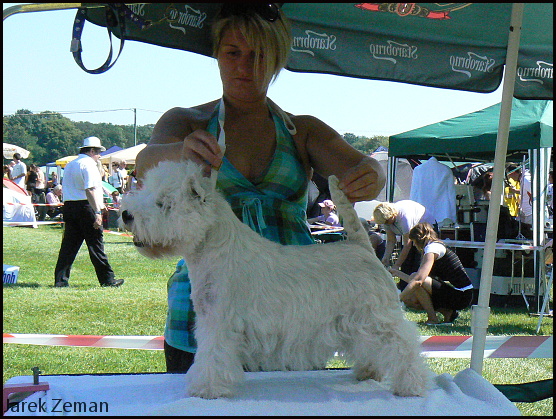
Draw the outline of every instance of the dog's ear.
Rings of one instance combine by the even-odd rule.
[[[204,203],[206,198],[207,192],[197,177],[193,176],[188,176],[185,186],[185,192],[193,198],[199,202]]]

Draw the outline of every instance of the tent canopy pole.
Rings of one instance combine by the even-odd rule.
[[[496,246],[497,234],[504,179],[505,159],[507,151],[512,104],[517,68],[517,63],[524,7],[524,3],[513,3],[508,40],[506,64],[503,86],[501,106],[494,161],[491,197],[487,222],[483,263],[480,281],[478,304],[473,306],[471,323],[473,339],[470,368],[482,375],[484,351],[490,311],[489,303]]]

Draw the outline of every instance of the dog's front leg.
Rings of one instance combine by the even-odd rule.
[[[198,315],[196,322],[196,329],[195,334],[198,346],[194,363],[189,370],[186,376],[188,395],[211,399],[233,396],[235,388],[244,380],[244,374],[238,351],[240,334],[232,332],[231,326],[226,321],[216,318],[210,315]]]

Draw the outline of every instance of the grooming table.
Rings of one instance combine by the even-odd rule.
[[[413,415],[425,416],[436,415],[448,416],[457,415],[520,415],[519,410],[491,384],[473,370],[467,369],[460,372],[454,377],[448,374],[432,375],[432,388],[427,397],[398,397],[393,395],[384,384],[371,380],[357,382],[350,370],[333,370],[290,372],[254,372],[246,374],[246,380],[234,398],[210,400],[186,396],[185,374],[91,375],[40,376],[50,384],[50,390],[36,392],[5,413],[9,415],[254,415]],[[26,383],[32,381],[32,376],[12,377],[6,384]]]

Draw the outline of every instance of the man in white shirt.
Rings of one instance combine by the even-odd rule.
[[[123,284],[124,279],[116,279],[104,251],[102,209],[104,209],[101,177],[97,164],[101,151],[105,150],[100,141],[97,137],[89,137],[84,140],[78,157],[65,166],[63,181],[64,199],[63,217],[65,224],[65,229],[55,270],[55,287],[67,287],[73,262],[84,240],[86,241],[90,257],[94,267],[101,286],[117,287]]]
[[[127,164],[125,160],[122,160],[119,165],[119,169],[118,170],[120,175],[121,183],[121,187],[120,194],[121,194],[125,191],[127,182],[128,175],[127,170],[126,168]]]
[[[14,165],[13,165],[11,173],[11,180],[23,189],[25,190],[25,182],[27,170],[26,164],[21,161],[21,155],[18,153],[14,153],[13,158]]]

